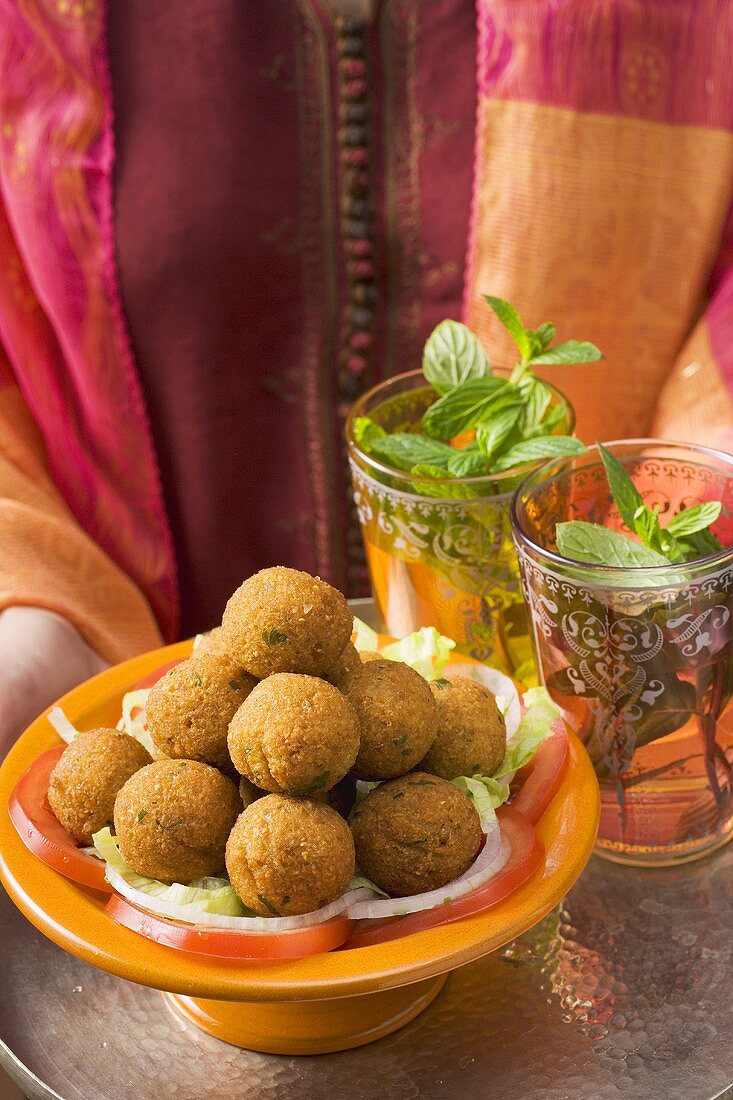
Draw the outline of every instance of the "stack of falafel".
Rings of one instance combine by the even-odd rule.
[[[438,888],[463,874],[476,857],[483,838],[479,817],[469,797],[448,781],[460,775],[492,774],[503,758],[506,737],[503,718],[493,695],[479,683],[455,675],[429,683],[408,665],[357,652],[351,642],[353,620],[344,596],[322,580],[292,569],[277,567],[263,570],[244,582],[229,600],[221,623],[186,660],[172,668],[149,693],[146,720],[158,757],[155,761],[133,737],[107,728],[81,734],[65,751],[51,776],[48,802],[61,823],[82,844],[113,820],[121,855],[137,874],[165,882],[188,882],[225,871],[246,908],[260,915],[302,915],[327,905],[345,893],[357,867],[388,895],[404,896]],[[356,779],[380,781],[354,808]]]

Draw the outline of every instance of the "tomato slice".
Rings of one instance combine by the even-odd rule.
[[[172,668],[182,662],[183,658],[178,658],[164,664],[150,672],[140,679],[132,690],[139,690],[151,688]]]
[[[544,741],[537,750],[529,772],[512,802],[512,807],[522,813],[532,824],[536,824],[560,788],[568,765],[569,751],[567,728],[562,720],[557,720],[553,727],[553,736]]]
[[[190,925],[150,913],[114,893],[106,905],[106,912],[119,924],[151,940],[185,952],[241,961],[269,961],[297,959],[329,951],[343,945],[354,922],[341,915],[319,925],[279,933],[255,933]]]
[[[104,863],[79,849],[76,843],[57,820],[50,807],[47,798],[50,775],[66,746],[58,745],[40,755],[20,778],[9,799],[8,808],[10,817],[21,839],[28,849],[48,866],[76,883],[110,894],[111,888],[104,878]]]
[[[378,921],[359,921],[345,947],[350,948],[371,946],[477,914],[504,900],[520,887],[540,866],[544,859],[544,848],[527,818],[513,807],[502,806],[497,812],[503,837],[509,842],[511,850],[509,860],[498,874],[483,886],[465,896],[440,907],[404,917]]]

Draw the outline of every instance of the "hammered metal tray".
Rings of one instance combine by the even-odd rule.
[[[667,870],[638,870],[593,859],[561,907],[509,946],[452,974],[435,1003],[402,1031],[368,1046],[337,1054],[302,1058],[252,1053],[222,1044],[171,1014],[160,994],[90,967],[53,945],[26,921],[0,889],[0,1063],[32,1100],[219,1100],[223,1097],[264,1100],[327,1100],[346,1095],[352,1100],[442,1100],[467,1097],[526,1100],[651,1100],[708,1100],[733,1096],[733,845],[701,861]]]
[[[454,973],[433,1005],[402,1031],[361,1049],[332,1055],[301,1058],[255,1054],[222,1044],[172,1016],[158,993],[113,977],[74,959],[34,931],[3,894],[0,900],[0,942],[3,956],[0,1001],[0,1061],[31,1098],[59,1097],[63,1100],[218,1100],[222,1097],[327,1100],[337,1097],[401,1100],[465,1097],[530,1100],[650,1100],[708,1100],[733,1094],[733,848],[729,847],[700,862],[665,871],[627,869],[594,859],[561,908],[510,946]]]

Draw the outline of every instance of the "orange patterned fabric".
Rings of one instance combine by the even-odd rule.
[[[0,386],[0,610],[12,605],[39,605],[63,615],[80,630],[88,642],[107,660],[114,663],[161,644],[161,636],[149,606],[136,585],[104,553],[76,523],[49,476],[39,433],[16,386]]]
[[[661,394],[652,428],[652,434],[683,441],[713,444],[731,449],[733,421],[733,402],[712,353],[706,321],[702,321],[678,356],[674,369],[666,382]]]
[[[513,301],[529,324],[561,317],[558,336],[593,340],[605,351],[600,365],[545,368],[546,376],[571,397],[577,411],[579,435],[587,441],[643,435],[653,430],[656,401],[681,349],[701,313],[700,288],[705,286],[717,255],[731,195],[733,172],[733,134],[720,129],[673,125],[629,117],[580,112],[532,103],[481,99],[479,110],[474,227],[467,280],[466,318],[504,365],[511,361],[511,348],[504,332],[481,297],[488,292]],[[710,442],[709,432],[703,430],[697,439]],[[722,408],[730,416],[730,402]]]

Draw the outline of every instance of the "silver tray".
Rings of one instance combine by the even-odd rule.
[[[733,1096],[733,845],[699,862],[665,870],[640,870],[613,865],[594,858],[561,907],[510,946],[454,973],[432,1006],[406,1028],[371,1045],[343,1053],[302,1058],[251,1053],[219,1042],[171,1014],[159,993],[118,979],[76,960],[35,931],[0,889],[0,1063],[31,1100],[219,1100],[223,1098],[391,1100],[470,1098],[505,1100],[707,1100]]]

